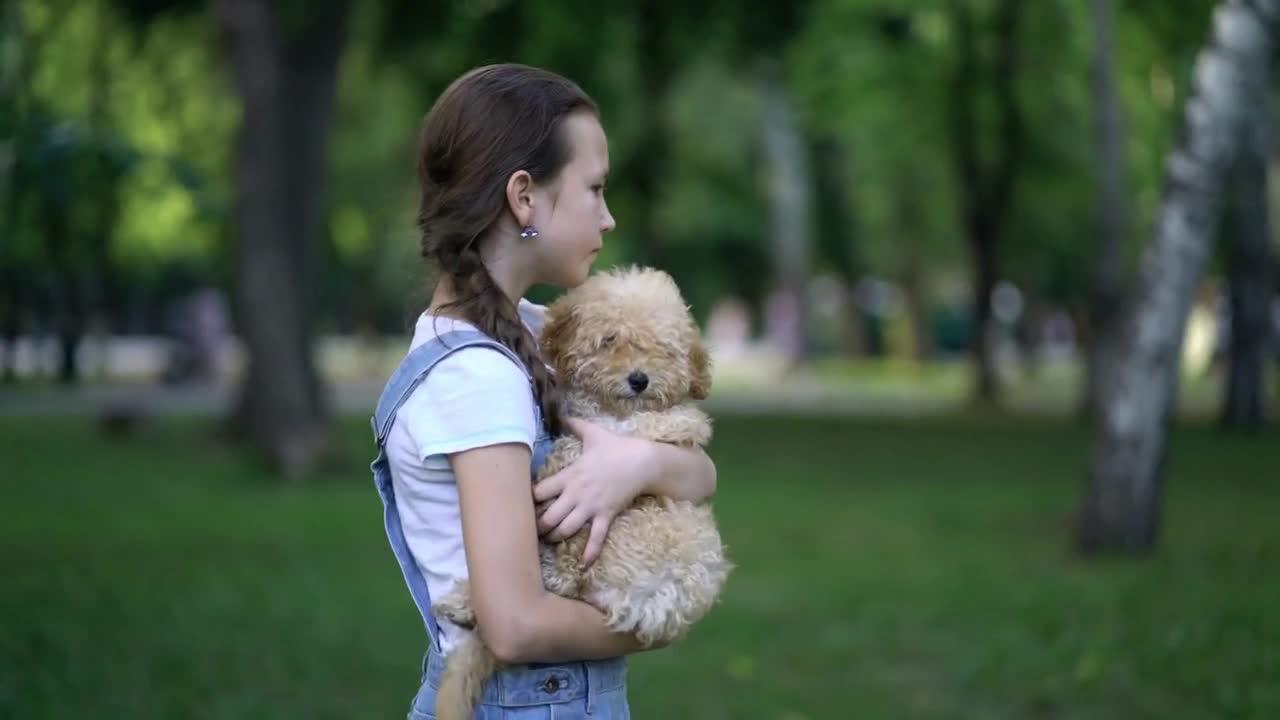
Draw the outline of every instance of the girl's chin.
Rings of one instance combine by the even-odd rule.
[[[579,286],[587,280],[590,274],[591,264],[585,262],[582,267],[574,271],[569,272],[557,278],[549,284],[566,289],[570,289]]]

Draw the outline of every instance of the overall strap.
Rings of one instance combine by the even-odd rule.
[[[371,421],[373,432],[378,445],[383,445],[399,409],[434,366],[450,354],[467,347],[484,346],[500,351],[507,356],[528,375],[523,362],[510,349],[483,333],[472,330],[457,330],[431,339],[409,353],[389,379],[382,393]]]
[[[421,614],[431,643],[437,650],[441,649],[438,623],[431,610],[432,602],[427,583],[409,548],[403,531],[385,446],[386,440],[399,409],[435,365],[454,352],[469,347],[488,347],[504,353],[519,366],[523,367],[516,355],[500,343],[477,331],[464,330],[451,332],[428,341],[408,354],[387,382],[370,422],[378,449],[377,457],[371,465],[376,487],[384,507],[384,524],[388,539],[412,597]]]

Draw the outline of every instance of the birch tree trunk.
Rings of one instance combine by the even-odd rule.
[[[1280,0],[1224,0],[1215,12],[1212,35],[1195,64],[1192,93],[1185,108],[1183,136],[1167,161],[1165,184],[1153,241],[1145,251],[1132,304],[1123,320],[1115,384],[1104,397],[1097,422],[1077,540],[1081,551],[1147,551],[1154,545],[1159,527],[1161,490],[1167,455],[1167,434],[1176,400],[1180,350],[1193,294],[1207,262],[1210,241],[1217,224],[1225,180],[1249,117],[1266,105],[1265,69],[1270,57]]]
[[[809,163],[793,106],[778,70],[771,62],[764,62],[761,74],[763,108],[762,127],[763,143],[768,169],[767,191],[770,208],[769,239],[774,268],[774,296],[782,300],[779,326],[774,329],[782,343],[789,363],[803,362],[807,355],[809,314],[806,287],[812,237],[813,188]]]

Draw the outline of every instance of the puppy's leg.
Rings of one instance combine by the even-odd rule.
[[[580,556],[583,543],[577,543],[578,550],[576,555],[572,549],[574,539],[584,534],[578,533],[575,537],[560,543],[542,543],[539,547],[540,563],[544,586],[550,591],[562,596],[575,599],[580,597],[583,574],[576,562]]]
[[[543,465],[537,473],[537,479],[540,480],[555,474],[574,462],[581,456],[582,446],[580,439],[572,435],[565,435],[558,438],[554,443]]]
[[[469,581],[463,580],[455,584],[447,594],[432,605],[432,612],[439,618],[445,618],[462,627],[474,627],[476,621],[474,612],[470,605],[470,598]]]
[[[645,644],[661,641],[672,642],[682,637],[713,605],[731,568],[724,557],[724,549],[708,507],[658,498],[643,498],[616,521],[609,534],[617,544],[614,555],[604,557],[588,571],[583,590],[583,599],[605,611],[608,625],[616,631],[633,632]]]
[[[660,412],[639,412],[633,416],[636,435],[655,441],[690,446],[704,446],[710,441],[712,430],[710,417],[694,406],[685,404]]]
[[[539,552],[541,571],[544,585],[548,590],[565,597],[578,598],[580,593],[581,573],[563,548],[568,541],[554,544],[540,543]],[[572,435],[563,435],[555,441],[543,465],[537,473],[537,482],[565,469],[581,456],[582,446],[580,439]]]

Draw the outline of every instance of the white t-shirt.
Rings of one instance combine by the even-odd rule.
[[[489,445],[516,442],[533,449],[537,436],[533,389],[526,372],[503,353],[492,348],[479,347],[459,349],[439,362],[400,407],[385,443],[405,540],[434,600],[443,597],[457,581],[468,577],[463,541],[457,484],[446,454]],[[417,321],[410,351],[431,339],[455,330],[476,330],[470,323],[423,313]],[[467,630],[439,617],[441,651],[446,654],[462,639]],[[521,300],[521,309],[539,314],[546,309]]]

